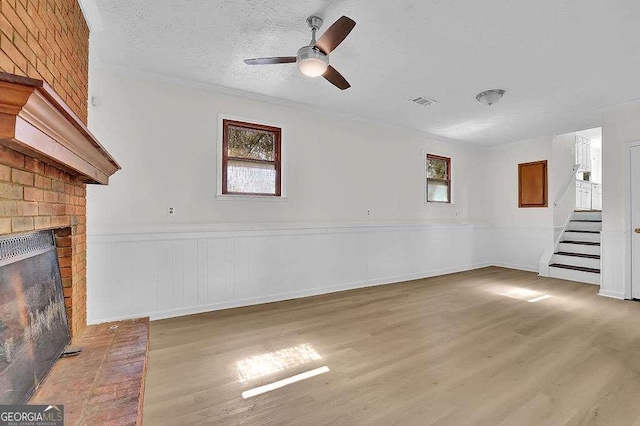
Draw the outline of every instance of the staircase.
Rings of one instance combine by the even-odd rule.
[[[573,214],[562,235],[549,265],[549,277],[582,282],[599,285],[600,279],[601,248],[600,243],[602,224],[602,212],[598,210],[577,210]]]

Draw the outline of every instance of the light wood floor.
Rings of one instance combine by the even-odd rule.
[[[144,409],[145,425],[230,424],[367,425],[371,424],[462,425],[596,424],[640,426],[640,303],[597,297],[597,286],[537,277],[532,273],[496,268],[488,268],[447,276],[303,299],[153,322],[151,326],[151,349]],[[321,358],[242,382],[237,362],[264,354],[275,353],[272,358],[283,358],[286,348],[298,348],[311,346]],[[331,371],[245,400],[241,392],[323,366]],[[545,295],[552,296],[534,303],[527,301]]]

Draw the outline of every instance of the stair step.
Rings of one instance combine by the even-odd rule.
[[[556,249],[556,251],[583,254],[599,255],[601,252],[601,246],[581,244],[578,243],[574,244],[560,243]],[[559,263],[564,263],[562,262],[556,262]]]
[[[571,219],[574,220],[602,220],[602,212],[600,211],[593,211],[589,210],[579,211],[580,210],[573,212]]]
[[[601,232],[602,231],[590,230],[567,230],[566,232],[582,233],[591,234],[600,234]]]
[[[588,220],[571,220],[568,225],[566,229],[568,231],[602,231],[602,221],[598,220]]]
[[[582,258],[595,259],[601,259],[601,255],[596,255],[579,253],[575,253],[559,251],[554,254],[560,255],[578,257]]]
[[[564,240],[566,241],[562,241],[559,243],[570,244],[584,245],[593,246],[599,246],[602,244],[599,242],[592,242],[580,241],[576,241]]]
[[[569,230],[565,230],[564,235],[563,233],[562,239],[566,241],[592,242],[596,242],[596,243],[601,241],[601,234],[596,231],[583,231]]]
[[[565,251],[559,249],[559,253],[555,253],[550,260],[550,265],[564,265],[581,268],[586,268],[597,269],[601,268],[601,260],[599,255],[595,253],[576,253],[569,250]]]
[[[588,243],[600,243],[600,233],[596,232],[572,231],[574,230],[567,229],[562,237],[563,241],[578,241]]]
[[[576,266],[560,264],[552,264],[548,266],[558,268],[572,270],[583,272],[598,274],[600,274],[600,269],[591,268]]]

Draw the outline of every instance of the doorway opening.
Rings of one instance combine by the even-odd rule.
[[[576,176],[576,210],[581,211],[602,211],[602,131],[600,127],[583,131],[576,132],[575,151],[575,164],[579,166]]]

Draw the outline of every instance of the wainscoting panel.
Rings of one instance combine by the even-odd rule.
[[[614,298],[623,299],[631,295],[626,292],[627,284],[625,250],[625,236],[623,231],[601,231],[602,238],[601,242],[602,246],[601,254],[602,258],[601,268],[601,282],[600,295]]]
[[[188,231],[90,235],[88,241],[88,322],[95,323],[144,316],[156,319],[282,300],[356,288],[416,279],[488,266],[494,263],[492,250],[487,250],[495,239],[492,228],[467,225],[439,225],[435,226],[390,226],[254,231]],[[537,258],[526,261],[535,263]]]
[[[553,249],[555,241],[553,228],[535,228],[513,227],[495,227],[492,232],[494,244],[493,260],[495,265],[509,268],[525,270],[535,272],[539,272],[539,262],[545,251],[546,250]]]

